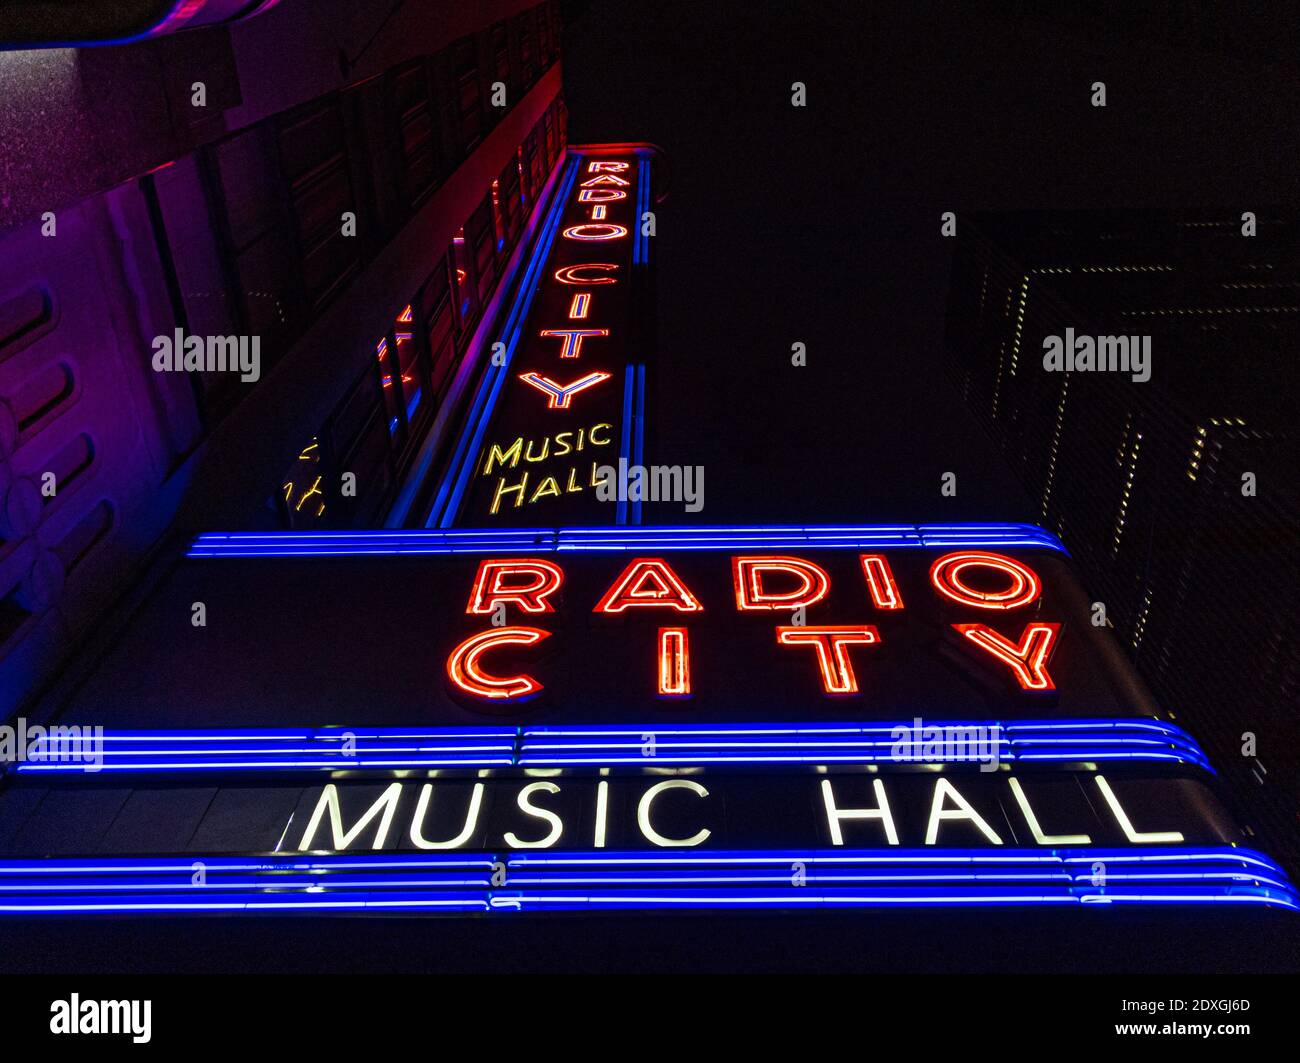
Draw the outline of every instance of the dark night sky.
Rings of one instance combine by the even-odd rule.
[[[656,440],[647,461],[705,466],[705,521],[764,519],[786,522],[851,520],[1032,519],[1027,500],[942,373],[940,353],[952,242],[939,234],[944,210],[1110,207],[1220,207],[1233,211],[1297,200],[1296,131],[1300,86],[1291,71],[1221,50],[1210,52],[1153,25],[990,17],[972,8],[910,3],[594,3],[575,5],[565,37],[565,79],[572,141],[650,140],[667,150],[673,193],[658,215],[660,374],[650,417]],[[941,473],[958,473],[957,498],[940,497]],[[808,367],[790,366],[790,344],[807,343]],[[808,107],[789,104],[793,81],[807,83]],[[1091,84],[1107,83],[1107,108],[1090,106]],[[691,519],[669,506],[654,521]]]

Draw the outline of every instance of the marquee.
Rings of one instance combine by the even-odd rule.
[[[482,915],[637,908],[758,907],[1242,905],[1297,908],[1295,891],[1274,862],[1250,849],[1214,794],[1213,769],[1194,739],[1140,696],[1093,625],[1058,541],[1034,526],[989,524],[661,528],[639,527],[205,535],[60,716],[106,721],[101,757],[91,771],[50,744],[16,765],[0,798],[0,821],[11,824],[0,860],[0,911],[11,913],[395,911]],[[177,639],[176,611],[200,599],[210,619]],[[146,676],[133,666],[142,648],[164,637],[172,648]],[[236,607],[260,594],[255,623]]]

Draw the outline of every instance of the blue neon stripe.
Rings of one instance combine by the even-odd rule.
[[[498,367],[488,367],[496,370],[486,401],[479,415],[470,445],[465,452],[453,492],[438,522],[440,527],[450,527],[456,516],[473,468],[473,462],[491,421],[499,395],[503,388],[529,312],[539,286],[539,279],[549,257],[568,195],[577,176],[578,158],[570,162],[569,171],[562,186],[538,248],[540,252],[525,279],[526,300],[513,308],[502,334],[509,334],[504,364]]]
[[[631,463],[631,432],[632,402],[635,379],[633,368],[629,365],[625,371],[619,456],[621,469]],[[616,521],[617,525],[626,525],[628,505],[625,497],[617,498]]]
[[[1129,849],[858,849],[746,850],[554,851],[440,854],[402,852],[244,857],[219,856],[23,859],[0,860],[0,915],[198,912],[269,913],[406,910],[433,913],[548,911],[606,909],[1008,906],[1244,905],[1300,911],[1296,893],[1281,867],[1258,852],[1228,847],[1133,848]],[[1105,885],[1094,885],[1092,867],[1100,861],[1108,867]],[[504,886],[493,886],[493,872],[504,863]],[[207,872],[201,884],[192,880],[195,863]],[[797,885],[791,871],[796,864],[804,870]]]
[[[471,466],[488,426],[499,393],[507,376],[522,327],[538,289],[538,278],[549,255],[569,191],[576,177],[579,159],[575,158],[568,162],[568,168],[550,209],[510,312],[500,335],[508,338],[504,364],[498,367],[489,363],[475,396],[465,430],[459,437],[453,458],[439,486],[426,527],[446,527],[454,517],[471,471]]]
[[[649,263],[648,238],[643,233],[643,218],[649,204],[650,166],[649,160],[643,157],[638,160],[638,185],[636,203],[636,235],[633,248],[633,266]]]
[[[1035,526],[1016,524],[921,525],[863,525],[653,526],[548,528],[322,532],[251,532],[207,533],[197,536],[186,555],[192,558],[350,556],[405,554],[419,555],[481,553],[527,548],[535,553],[577,551],[612,552],[655,550],[708,550],[807,549],[1013,547],[1043,548],[1066,554],[1065,548],[1053,534]]]
[[[645,408],[645,367],[643,363],[636,365],[636,381],[635,392],[636,396],[634,464],[644,467],[644,430]],[[631,523],[636,526],[641,524],[642,501],[639,497],[632,505]]]
[[[110,773],[159,774],[360,770],[385,771],[422,768],[553,767],[595,765],[744,765],[856,763],[904,766],[928,761],[898,748],[896,731],[912,726],[909,721],[866,723],[852,722],[719,724],[689,723],[461,728],[366,728],[104,731],[94,770]],[[1074,763],[1126,761],[1187,766],[1214,773],[1197,742],[1177,725],[1149,718],[997,721],[929,720],[925,727],[974,728],[988,736],[996,726],[998,760],[1008,763]],[[58,750],[77,750],[47,739],[34,743],[29,758],[13,766],[19,774],[86,775],[88,760],[57,759]],[[646,735],[654,735],[654,757],[645,756]],[[948,763],[974,763],[973,754]]]

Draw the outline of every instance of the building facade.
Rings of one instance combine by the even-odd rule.
[[[566,120],[560,88],[558,4],[499,3],[464,6],[434,21],[409,11],[377,27],[356,4],[284,5],[246,22],[121,48],[81,52],[63,98],[43,95],[65,52],[12,53],[5,145],[29,144],[28,107],[68,140],[68,153],[7,151],[0,287],[0,706],[11,713],[53,676],[114,597],[195,530],[214,527],[340,527],[383,523],[416,456],[455,411],[457,374],[518,268],[523,238],[564,152]],[[208,355],[237,357],[237,336],[256,344],[256,371],[178,371],[187,337],[203,340]],[[327,45],[333,33],[371,47],[350,59]],[[356,490],[342,495],[342,471],[351,472]],[[121,122],[110,141],[101,126]],[[290,76],[279,57],[296,56]]]
[[[1200,735],[1262,834],[1294,863],[1298,802],[1296,706],[1300,661],[1286,634],[1294,620],[1300,565],[1294,542],[1300,507],[1293,470],[1300,455],[1292,371],[1300,344],[1300,269],[1296,223],[1262,211],[1254,223],[1203,213],[1081,213],[965,217],[954,267],[946,346],[951,378],[1001,448],[1039,508],[1038,518],[1065,541],[1080,566],[1085,585],[1161,703]],[[1147,342],[1149,366],[1100,371],[1090,364],[1045,370],[1046,341],[1069,337],[1122,337],[1134,351]]]

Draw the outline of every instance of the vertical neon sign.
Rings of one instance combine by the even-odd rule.
[[[546,256],[534,276],[518,341],[504,370],[494,411],[474,460],[457,523],[474,526],[551,524],[576,522],[613,523],[625,510],[596,498],[601,466],[616,466],[634,444],[633,412],[625,398],[624,377],[638,373],[633,361],[645,353],[633,349],[633,259],[639,240],[638,207],[648,201],[649,166],[633,150],[624,154],[578,155],[572,176],[559,184],[557,211],[538,241]]]

